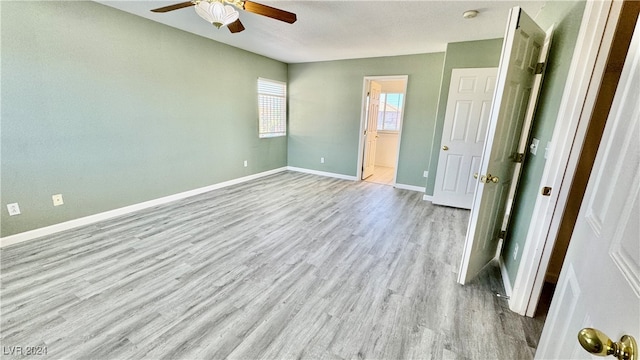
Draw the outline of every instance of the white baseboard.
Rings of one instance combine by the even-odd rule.
[[[352,176],[341,174],[334,173],[315,170],[303,168],[288,166],[287,170],[304,173],[316,175],[336,178],[353,181],[357,181],[359,179],[355,176]],[[426,190],[426,188],[417,186],[402,184],[395,184],[394,187],[400,189],[415,191],[424,193]]]
[[[289,166],[288,165],[287,170],[304,173],[322,176],[335,178],[353,181],[357,181],[357,177],[356,176],[352,176],[341,174],[321,171],[303,168]]]
[[[418,186],[411,185],[395,183],[394,187],[400,189],[413,191],[425,193],[426,189],[427,188]]]
[[[288,167],[279,168],[223,182],[196,189],[191,190],[136,204],[92,215],[48,226],[0,238],[0,247],[4,247],[10,245],[34,239],[40,237],[91,224],[152,207],[204,193],[214,190],[238,184],[263,177],[281,172],[286,171]]]
[[[512,288],[508,273],[502,257],[503,256],[499,256],[499,265],[502,279],[505,291],[505,295],[509,297],[510,298],[512,294]]]
[[[423,196],[423,200],[427,201],[431,201],[432,203],[433,199],[433,196],[431,195],[424,194]]]

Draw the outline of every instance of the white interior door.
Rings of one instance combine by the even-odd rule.
[[[518,6],[510,10],[498,73],[496,89],[491,111],[489,125],[482,156],[477,186],[474,196],[460,270],[458,274],[458,283],[464,284],[475,276],[495,257],[507,209],[508,197],[515,178],[516,155],[521,151],[521,138],[528,138],[531,123],[527,118],[532,118],[538,95],[533,89],[537,64],[546,60],[548,46],[544,46],[548,35],[523,11]]]
[[[577,342],[576,337],[580,329],[587,327],[597,328],[616,341],[623,335],[628,334],[640,340],[640,153],[638,146],[640,135],[640,29],[639,22],[636,27],[595,162],[570,243],[535,358],[557,358],[590,358]]]
[[[481,158],[486,135],[492,101],[496,83],[497,68],[469,68],[467,69],[453,69],[451,79],[447,104],[439,158],[432,202],[435,204],[461,208],[471,209],[476,183],[473,174],[479,172]]]
[[[369,98],[367,114],[367,119],[364,140],[365,138],[363,161],[363,165],[362,180],[374,174],[377,137],[377,125],[381,90],[382,88],[381,84],[375,81],[371,81],[369,89]]]

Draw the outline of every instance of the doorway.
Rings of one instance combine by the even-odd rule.
[[[544,313],[547,307],[544,298],[551,298],[572,234],[574,222],[583,197],[583,193],[608,112],[610,103],[622,68],[620,64],[626,56],[631,32],[640,9],[637,2],[618,2],[605,1],[587,4],[576,47],[561,105],[554,131],[552,148],[538,187],[552,189],[550,195],[540,195],[536,198],[531,218],[521,251],[521,259],[515,278],[505,282],[505,288],[512,290],[508,306],[513,312],[532,317]]]
[[[396,182],[400,144],[408,78],[407,74],[399,76],[364,76],[363,89],[361,125],[357,175],[358,179],[373,183],[394,186]]]
[[[578,150],[577,160],[575,166],[575,173],[568,189],[568,195],[562,211],[556,237],[550,253],[550,257],[545,271],[539,273],[538,285],[542,289],[532,295],[531,303],[527,310],[527,315],[532,316],[545,313],[548,308],[548,304],[546,300],[554,295],[555,289],[565,258],[578,216],[591,172],[609,114],[615,93],[622,74],[622,69],[625,62],[640,9],[640,3],[625,1],[622,6],[613,37],[598,90],[595,95],[592,112],[588,121],[588,126],[584,134],[582,149]],[[537,294],[539,300],[534,299]]]

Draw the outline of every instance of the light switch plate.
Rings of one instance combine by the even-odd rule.
[[[544,157],[546,159],[548,159],[549,154],[551,147],[551,143],[549,140],[546,145]]]
[[[540,140],[539,139],[533,138],[533,139],[530,146],[530,153],[533,153],[531,154],[536,155]]]

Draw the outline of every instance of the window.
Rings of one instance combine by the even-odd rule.
[[[380,100],[378,118],[378,124],[377,129],[380,131],[399,131],[400,122],[402,110],[403,97],[403,93],[382,93],[380,96]]]
[[[258,78],[258,94],[259,116],[259,138],[266,138],[282,136],[286,136],[286,83],[260,78]]]

